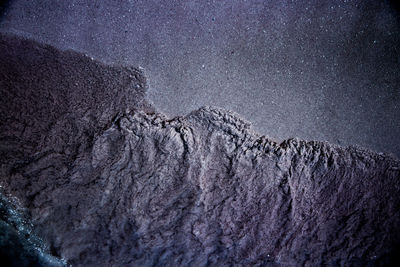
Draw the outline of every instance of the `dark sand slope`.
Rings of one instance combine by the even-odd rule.
[[[294,139],[277,144],[251,131],[248,124],[230,112],[214,108],[203,108],[188,115],[171,120],[156,112],[145,100],[145,81],[140,71],[127,68],[106,66],[87,57],[70,51],[58,51],[48,46],[6,35],[0,35],[0,104],[1,108],[0,143],[0,181],[4,195],[16,197],[29,212],[36,232],[49,247],[53,255],[64,259],[74,266],[246,266],[383,266],[394,261],[400,252],[400,161],[392,157],[353,147],[343,148],[320,142],[306,142]]]

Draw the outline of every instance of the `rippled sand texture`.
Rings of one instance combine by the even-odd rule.
[[[35,232],[49,247],[52,254],[75,266],[278,266],[365,265],[369,263],[384,264],[395,261],[399,254],[400,226],[400,161],[394,158],[357,147],[341,147],[321,142],[309,142],[291,139],[278,144],[252,131],[249,124],[233,113],[218,108],[204,107],[185,116],[171,119],[157,112],[145,99],[146,80],[138,69],[105,65],[73,51],[62,51],[14,36],[0,35],[0,119],[0,182],[5,195],[16,197],[29,212]]]

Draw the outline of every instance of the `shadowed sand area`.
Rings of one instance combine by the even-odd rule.
[[[0,183],[3,195],[18,202],[25,209],[34,233],[50,254],[74,266],[325,266],[383,266],[398,260],[400,233],[400,161],[394,157],[354,146],[344,147],[321,142],[292,139],[277,143],[253,131],[249,123],[230,111],[214,107],[203,107],[182,117],[168,118],[146,102],[146,79],[139,69],[106,65],[74,51],[65,51],[12,35],[0,34]]]

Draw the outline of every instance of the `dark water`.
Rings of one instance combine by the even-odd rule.
[[[64,266],[65,264],[60,260],[50,255],[50,254],[46,246],[42,240],[34,234],[32,225],[29,221],[28,217],[24,215],[24,211],[20,209],[3,195],[0,192],[0,252],[1,266],[21,266]]]

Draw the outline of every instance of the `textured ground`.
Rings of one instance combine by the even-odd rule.
[[[81,51],[104,62],[143,67],[148,81],[148,99],[152,101],[159,111],[171,116],[184,115],[205,105],[216,106],[236,112],[251,123],[256,130],[279,142],[289,138],[297,137],[303,140],[319,140],[341,145],[361,145],[379,152],[390,152],[400,157],[400,18],[399,5],[396,0],[185,0],[104,0],[100,1],[84,0],[52,1],[11,0],[0,20],[0,31],[13,32],[60,48]]]
[[[320,142],[309,142],[291,139],[278,144],[251,131],[249,124],[230,112],[216,108],[202,108],[183,117],[170,119],[156,112],[145,100],[146,82],[140,70],[105,65],[72,51],[61,51],[31,41],[0,34],[0,165],[0,182],[5,196],[18,198],[19,205],[27,209],[36,235],[40,236],[52,255],[63,259],[74,266],[289,266],[383,266],[395,261],[399,254],[400,226],[400,163],[398,159],[355,147],[340,147]]]

